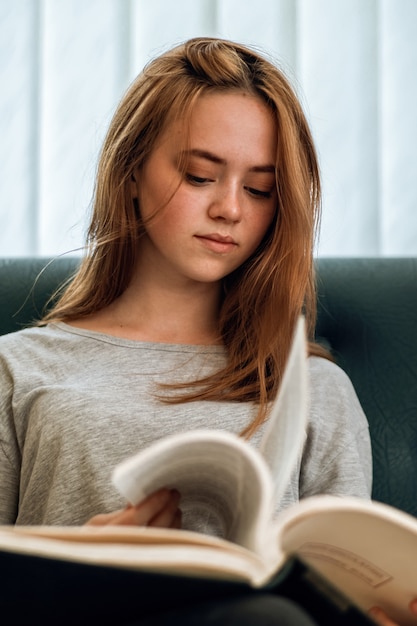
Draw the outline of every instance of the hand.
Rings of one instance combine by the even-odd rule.
[[[86,524],[95,526],[112,525],[128,525],[158,527],[173,528],[181,528],[181,511],[178,507],[180,498],[179,492],[175,490],[161,489],[149,495],[149,496],[135,506],[129,504],[126,508],[107,514],[99,514],[90,519]]]
[[[373,607],[369,612],[371,616],[376,622],[382,626],[402,626],[390,619],[384,611],[379,607]],[[417,623],[417,599],[413,599],[410,603],[409,607],[411,612],[416,616],[416,625]]]

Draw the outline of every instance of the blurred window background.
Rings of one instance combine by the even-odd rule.
[[[128,85],[152,57],[187,38],[201,35],[226,37],[253,46],[266,54],[286,72],[302,101],[316,141],[322,171],[324,200],[321,236],[316,254],[320,256],[413,256],[417,254],[417,0],[0,0],[0,256],[78,254],[83,243],[91,202],[97,158],[111,115]]]

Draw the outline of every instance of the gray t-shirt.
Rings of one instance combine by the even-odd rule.
[[[221,367],[226,360],[222,346],[173,345],[127,340],[58,323],[40,328],[27,329],[0,337],[0,524],[82,524],[95,514],[113,511],[126,505],[111,483],[111,474],[115,465],[161,437],[178,432],[201,428],[215,428],[239,433],[253,418],[256,408],[252,403],[198,401],[172,405],[161,403],[155,396],[159,382],[183,382],[201,377]],[[371,455],[368,425],[350,381],[341,369],[325,359],[309,357],[311,391],[309,424],[304,450],[277,510],[281,510],[302,498],[317,494],[354,495],[368,499],[371,487]],[[250,441],[256,446],[262,433],[262,427]]]

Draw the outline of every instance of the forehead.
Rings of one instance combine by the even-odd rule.
[[[260,96],[241,91],[233,91],[219,92],[202,93],[196,100],[189,114],[185,117],[168,122],[161,136],[161,141],[170,143],[178,148],[186,150],[192,147],[203,148],[211,150],[220,149],[227,152],[236,153],[244,151],[251,151],[255,159],[274,161],[276,153],[277,139],[277,126],[275,116],[270,107],[264,102]]]

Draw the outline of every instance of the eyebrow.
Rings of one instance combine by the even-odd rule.
[[[184,155],[189,156],[195,156],[209,161],[217,164],[224,165],[227,163],[226,160],[208,151],[199,149],[193,149],[184,151]],[[270,164],[264,165],[257,165],[250,168],[249,171],[253,172],[270,173],[275,174],[276,169],[274,165]]]

